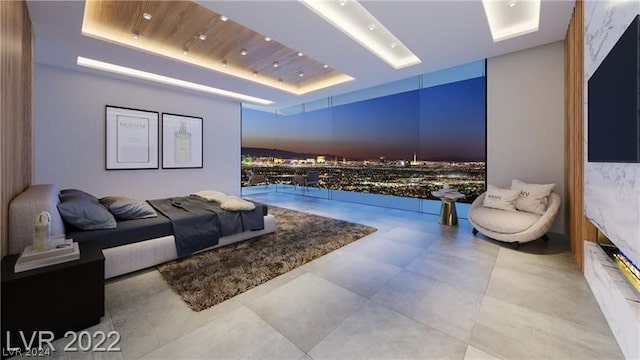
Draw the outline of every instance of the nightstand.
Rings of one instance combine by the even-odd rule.
[[[7,344],[7,332],[9,332],[10,347],[24,347],[21,335],[29,340],[34,331],[52,331],[56,338],[62,337],[68,330],[74,331],[81,330],[99,323],[104,313],[104,258],[101,248],[94,243],[79,243],[80,259],[18,273],[14,273],[14,266],[19,254],[5,256],[1,262],[1,338],[3,354]]]

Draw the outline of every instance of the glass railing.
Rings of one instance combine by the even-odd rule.
[[[438,215],[440,212],[441,201],[436,200],[396,196],[329,189],[321,187],[310,187],[288,184],[272,183],[268,185],[263,184],[248,186],[242,186],[241,190],[242,196],[254,195],[271,192],[275,192],[294,195],[346,202],[417,212]],[[466,203],[458,203],[456,206],[458,217],[466,219],[470,204]]]

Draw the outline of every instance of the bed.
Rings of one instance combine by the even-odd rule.
[[[60,192],[57,186],[50,184],[32,185],[12,200],[9,207],[9,253],[18,253],[32,243],[32,225],[36,215],[42,211],[47,211],[52,215],[51,232],[53,236],[63,235],[78,242],[91,241],[99,243],[102,248],[105,259],[105,278],[110,278],[153,266],[185,256],[192,253],[208,250],[246,240],[275,231],[276,224],[273,215],[267,214],[266,206],[257,203],[256,209],[262,216],[261,225],[243,226],[246,230],[236,225],[221,226],[220,236],[210,245],[200,244],[196,250],[189,249],[187,253],[176,244],[176,236],[173,231],[172,220],[159,210],[157,217],[122,221],[118,221],[116,228],[99,230],[80,230],[65,224],[58,210]],[[223,216],[240,217],[240,213],[230,213]]]

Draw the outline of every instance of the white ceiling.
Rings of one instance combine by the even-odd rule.
[[[297,1],[201,1],[197,2],[281,43],[354,77],[356,81],[301,96],[295,95],[185,63],[87,37],[80,35],[85,2],[79,1],[29,1],[28,5],[35,34],[35,56],[37,62],[75,70],[102,74],[106,76],[122,77],[76,66],[77,55],[155,73],[271,100],[276,103],[271,108],[281,108],[329,96],[352,91],[424,73],[545,44],[564,39],[575,1],[543,0],[541,5],[539,31],[496,43],[493,42],[481,0],[469,1],[361,1],[362,4],[422,60],[421,64],[396,70],[323,20]]]

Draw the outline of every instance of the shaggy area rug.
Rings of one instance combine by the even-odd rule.
[[[243,292],[356,240],[376,231],[373,227],[347,222],[269,205],[269,213],[275,215],[277,224],[275,232],[250,240],[205,252],[158,266],[158,270],[174,291],[195,311],[203,310]]]

